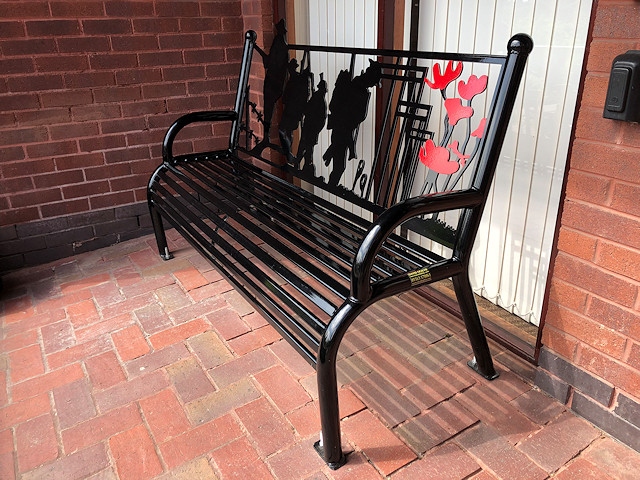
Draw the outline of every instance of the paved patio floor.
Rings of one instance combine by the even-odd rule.
[[[637,479],[640,471],[640,454],[615,441],[530,385],[533,368],[492,343],[500,378],[488,383],[464,365],[472,355],[461,322],[411,293],[383,302],[358,319],[342,345],[339,365],[343,445],[349,453],[347,465],[336,471],[328,470],[311,446],[320,433],[314,372],[242,298],[190,247],[169,231],[175,259],[165,262],[157,256],[150,236],[5,276],[0,299],[0,479],[47,479],[272,479],[479,479]]]

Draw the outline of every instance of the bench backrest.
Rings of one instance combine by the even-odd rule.
[[[231,147],[266,164],[285,175],[296,178],[327,198],[371,218],[390,205],[413,196],[473,188],[488,194],[527,56],[533,46],[529,36],[519,34],[509,40],[506,55],[485,55],[292,45],[286,43],[284,28],[279,28],[270,49],[266,52],[257,45],[255,32],[247,32],[236,106],[239,116],[231,137]],[[414,220],[406,227],[447,247],[453,247],[459,222],[467,221],[457,214],[452,217],[434,216]]]

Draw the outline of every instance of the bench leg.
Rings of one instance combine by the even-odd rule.
[[[149,204],[150,214],[154,231],[157,244],[160,256],[164,261],[169,260],[174,257],[169,251],[165,232],[162,219],[159,213],[155,207],[150,203]]]
[[[478,309],[467,273],[465,272],[452,278],[455,291],[468,334],[475,358],[467,364],[484,377],[491,380],[497,378],[498,374],[495,370],[483,326],[482,325]]]
[[[315,448],[330,468],[335,470],[340,467],[346,462],[346,458],[342,451],[341,440],[336,364],[339,345],[347,329],[353,321],[364,308],[363,305],[347,302],[340,308],[331,321],[323,337],[319,350],[316,368],[317,376],[320,414],[322,431],[320,441],[316,442]]]

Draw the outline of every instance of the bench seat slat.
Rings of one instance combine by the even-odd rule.
[[[158,186],[158,191],[163,197],[160,206],[165,209],[169,207],[174,208],[173,217],[180,216],[188,221],[191,227],[190,233],[195,236],[196,227],[199,231],[196,237],[200,245],[205,246],[218,258],[223,254],[227,254],[249,273],[272,294],[294,311],[305,324],[318,334],[322,334],[327,324],[321,321],[297,298],[293,296],[288,292],[272,278],[259,268],[254,261],[241,253],[215,230],[204,222],[200,216],[188,208],[189,204],[179,202],[178,197],[174,196],[162,186]],[[217,227],[230,227],[216,215],[214,221]],[[174,181],[166,177],[167,184],[174,186]],[[186,193],[183,188],[178,187],[177,192]],[[229,233],[232,228],[224,228],[225,233]],[[298,320],[291,320],[298,325]],[[236,239],[242,236],[237,234]],[[185,201],[185,196],[180,198]],[[240,271],[237,266],[235,270]]]

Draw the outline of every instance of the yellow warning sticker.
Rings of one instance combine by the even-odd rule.
[[[431,274],[428,268],[426,267],[421,269],[410,272],[407,274],[412,286],[413,286],[428,282],[431,278]]]

